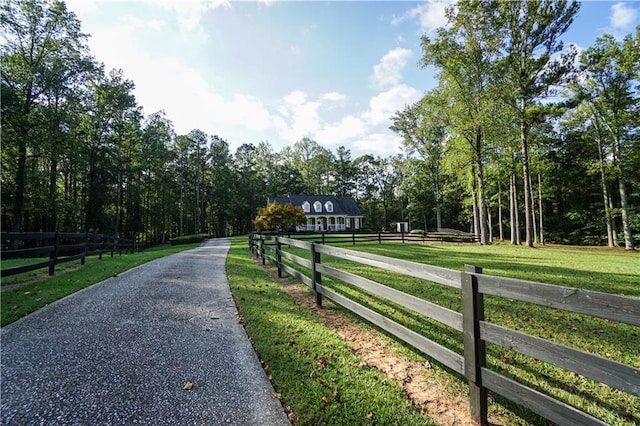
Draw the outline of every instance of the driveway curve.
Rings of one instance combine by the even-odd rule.
[[[228,239],[207,240],[201,247],[150,262],[62,299],[1,329],[1,419],[3,425],[120,425],[127,424],[172,425],[288,425],[288,421],[280,402],[272,396],[273,390],[238,319],[225,272],[225,262],[229,247]]]

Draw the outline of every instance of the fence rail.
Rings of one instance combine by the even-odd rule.
[[[640,369],[564,345],[485,321],[484,314],[484,294],[490,295],[592,316],[640,327],[640,299],[529,281],[499,277],[483,274],[481,268],[467,265],[463,272],[330,246],[282,237],[253,234],[249,238],[250,249],[264,264],[268,261],[276,265],[280,277],[283,271],[298,279],[315,291],[317,305],[322,306],[322,298],[326,297],[418,349],[466,378],[470,388],[470,409],[473,420],[481,424],[487,424],[488,389],[556,423],[599,425],[606,423],[574,407],[487,368],[485,343],[491,343],[587,377],[629,394],[640,397]],[[461,333],[465,353],[459,354],[356,302],[322,285],[322,275],[329,276],[378,296],[444,324]],[[460,290],[462,312],[457,312],[349,272],[321,264],[321,255],[332,256],[422,279]],[[309,251],[311,261],[283,250],[283,246],[292,246]],[[310,270],[310,277],[284,263],[283,257]]]
[[[293,238],[303,241],[317,241],[323,244],[346,244],[350,243],[354,245],[359,242],[391,242],[414,243],[441,242],[451,242],[466,243],[480,241],[475,235],[458,231],[450,231],[420,233],[422,234],[415,234],[403,232],[382,232],[382,231],[371,233],[350,231],[352,232],[330,232],[283,234],[289,238]]]
[[[1,246],[0,255],[1,260],[33,258],[34,263],[0,270],[0,277],[10,276],[47,267],[49,275],[54,276],[56,265],[76,260],[80,260],[83,266],[88,255],[98,255],[100,260],[105,252],[112,256],[116,253],[133,252],[139,249],[134,239],[119,238],[102,234],[86,233],[74,233],[52,232],[35,233],[31,232],[25,233],[3,232],[0,235]]]

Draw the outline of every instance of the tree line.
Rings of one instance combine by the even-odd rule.
[[[177,135],[169,118],[161,110],[145,117],[133,94],[134,84],[119,70],[108,70],[90,54],[78,18],[59,0],[2,0],[1,21],[4,37],[1,61],[2,69],[2,229],[17,231],[95,231],[159,244],[171,236],[204,233],[217,236],[250,232],[258,208],[265,206],[267,197],[306,193],[355,197],[364,216],[364,226],[370,230],[390,229],[395,221],[409,221],[413,229],[454,228],[475,232],[484,244],[498,238],[531,245],[536,241],[581,244],[633,245],[640,228],[640,167],[638,95],[640,27],[621,41],[607,34],[579,55],[558,41],[577,13],[578,5],[564,1],[462,2],[448,9],[449,25],[432,38],[422,37],[423,66],[436,69],[439,83],[418,102],[394,113],[391,129],[403,137],[403,153],[388,157],[365,155],[354,158],[345,146],[332,151],[306,137],[277,153],[268,141],[242,144],[232,153],[227,139],[195,129],[185,135]]]
[[[535,240],[544,242],[545,235],[555,241],[601,243],[603,233],[609,246],[618,245],[618,230],[627,249],[633,249],[640,223],[637,207],[640,113],[639,109],[640,27],[620,41],[608,34],[598,38],[593,45],[579,54],[574,45],[565,50],[561,37],[571,25],[580,5],[566,0],[520,1],[473,0],[458,3],[447,8],[448,25],[438,30],[436,38],[422,37],[422,66],[436,68],[438,85],[417,103],[394,115],[392,129],[404,137],[405,148],[424,160],[437,212],[440,208],[443,189],[454,176],[446,173],[447,169],[467,175],[466,192],[470,197],[474,232],[484,244],[492,239],[492,220],[497,219],[499,235],[503,239],[503,216],[508,210],[511,243],[520,244],[522,227],[526,246],[533,246]]]

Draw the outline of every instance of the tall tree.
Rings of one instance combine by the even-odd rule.
[[[583,52],[580,59],[581,67],[586,77],[576,88],[578,96],[586,101],[592,110],[594,122],[603,126],[611,142],[611,154],[617,175],[625,243],[626,250],[634,250],[634,245],[629,210],[625,163],[625,152],[638,145],[637,135],[640,130],[639,84],[640,80],[640,26],[637,26],[635,36],[629,35],[620,43],[612,35],[605,35],[597,39],[595,45]]]
[[[565,81],[575,57],[575,50],[570,50],[555,60],[554,55],[563,51],[563,44],[560,38],[570,26],[580,6],[578,2],[563,0],[542,0],[538,1],[520,0],[504,1],[492,0],[490,7],[484,9],[484,15],[479,18],[489,23],[503,40],[505,56],[502,64],[504,75],[503,93],[507,104],[515,108],[519,120],[521,156],[524,189],[526,245],[530,247],[534,246],[533,229],[533,208],[530,185],[529,144],[529,134],[532,126],[544,118],[539,112],[545,111],[537,108],[536,101],[545,96],[553,94],[553,89]]]
[[[351,196],[355,188],[355,174],[356,170],[351,157],[351,151],[343,146],[340,146],[336,151],[333,174],[332,179],[332,183],[330,191],[339,197],[344,197]]]
[[[435,65],[439,72],[440,88],[446,98],[450,99],[448,111],[453,136],[463,138],[470,148],[475,182],[472,186],[472,195],[477,202],[478,211],[479,237],[482,244],[489,244],[489,235],[484,176],[484,160],[487,142],[486,137],[493,110],[496,104],[492,87],[495,80],[496,67],[499,51],[495,31],[482,16],[487,6],[482,2],[468,2],[449,7],[446,13],[451,26],[439,30],[436,39],[432,41],[426,36],[422,36],[423,56],[423,66]]]
[[[436,216],[436,228],[442,228],[441,164],[444,156],[446,140],[449,136],[448,123],[446,117],[446,103],[440,93],[434,90],[426,94],[421,101],[413,105],[408,106],[402,111],[397,111],[392,118],[392,125],[390,129],[402,136],[405,153],[409,156],[417,155],[424,161],[428,174],[422,175],[428,179],[420,185],[425,189],[429,188],[433,190]]]
[[[1,61],[2,85],[2,103],[3,145],[15,154],[14,163],[13,194],[6,198],[12,201],[12,230],[21,231],[26,197],[30,192],[26,188],[27,159],[32,153],[38,139],[36,135],[42,123],[39,109],[60,99],[61,91],[75,83],[79,75],[87,71],[91,62],[86,45],[86,35],[81,33],[79,21],[73,13],[67,10],[63,1],[29,0],[19,1],[5,0],[1,2],[0,23],[4,36]]]
[[[210,190],[209,211],[210,220],[213,232],[217,236],[227,236],[228,232],[228,223],[230,212],[230,207],[233,194],[231,189],[233,185],[232,157],[229,150],[229,145],[227,141],[216,135],[211,138],[209,161],[209,176],[211,188]]]
[[[327,194],[329,191],[329,185],[333,169],[334,158],[332,153],[327,149],[323,147],[313,140],[305,137],[294,144],[292,152],[294,165],[299,170],[305,184],[307,193],[312,194]]]

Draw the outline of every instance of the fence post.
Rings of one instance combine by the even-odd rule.
[[[380,245],[382,242],[381,235],[381,231],[378,231],[378,241]]]
[[[263,235],[260,241],[260,254],[263,267],[265,264],[266,266],[265,251],[265,240]]]
[[[322,231],[322,244],[325,245],[325,233],[326,232]]]
[[[84,253],[82,257],[81,258],[81,265],[85,265],[87,255],[88,251],[88,232],[85,232],[85,233],[84,237],[82,237],[84,240]]]
[[[356,246],[355,245],[356,241],[355,240],[355,230],[352,230],[352,245]]]
[[[402,244],[406,243],[405,242],[404,235],[404,226],[402,226],[401,229],[401,234]]]
[[[54,276],[55,274],[55,266],[57,261],[58,243],[58,232],[57,230],[54,234],[53,243],[53,248],[49,255],[49,276]]]
[[[99,246],[99,251],[98,256],[99,254],[99,260],[102,260],[102,256],[104,247],[105,240],[104,242],[105,236],[104,234],[99,234],[100,245]]]
[[[470,395],[470,408],[472,420],[481,425],[487,425],[487,409],[488,405],[486,388],[482,386],[481,368],[486,366],[486,355],[485,342],[480,339],[480,321],[484,320],[484,307],[483,294],[478,291],[477,278],[472,274],[482,274],[482,268],[469,265],[465,265],[465,270],[462,274],[463,333],[464,343],[465,375],[469,383]]]
[[[276,237],[276,250],[277,264],[278,278],[282,278],[282,258],[281,251],[282,245],[279,237]]]
[[[316,297],[316,303],[318,307],[322,307],[322,296],[317,290],[317,285],[322,283],[321,277],[321,273],[317,271],[317,267],[316,265],[321,263],[321,259],[320,254],[316,249],[316,243],[311,243],[312,271],[312,278],[313,276],[312,284]]]

